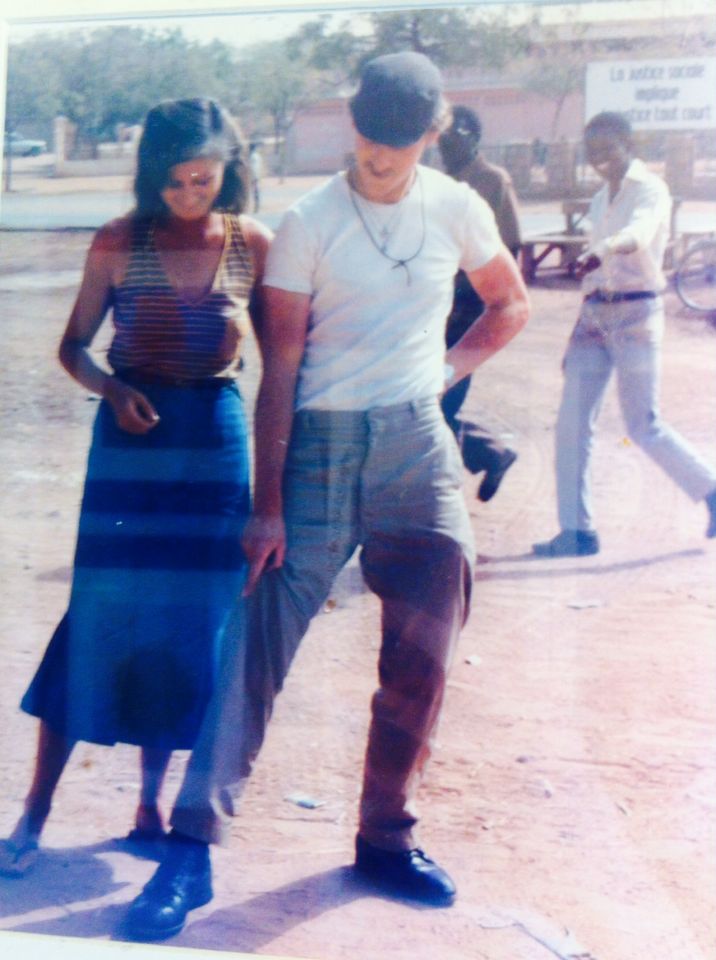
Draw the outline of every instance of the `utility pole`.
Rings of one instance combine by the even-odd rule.
[[[12,188],[12,174],[13,158],[9,136],[10,131],[6,129],[4,133],[3,149],[4,171],[4,179],[3,188],[4,192],[10,192]],[[7,142],[7,153],[5,153],[5,142]]]
[[[6,21],[0,19],[0,141],[2,141],[3,155],[5,162],[5,168],[4,191],[10,192],[12,184],[12,156],[8,139],[8,151],[5,157],[3,130],[7,136],[8,132],[5,127],[5,108],[7,84],[8,56],[8,27]]]

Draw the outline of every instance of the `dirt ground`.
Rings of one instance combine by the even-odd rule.
[[[475,480],[466,474],[465,489],[479,547],[474,612],[463,634],[436,751],[421,794],[423,846],[457,878],[460,899],[449,911],[416,908],[378,896],[355,882],[350,872],[362,754],[375,673],[378,628],[376,603],[349,566],[305,641],[283,693],[228,848],[215,851],[216,895],[171,943],[179,947],[329,960],[705,960],[716,957],[716,693],[716,542],[705,540],[706,510],[690,502],[625,436],[612,389],[602,413],[595,459],[595,498],[603,552],[585,559],[537,560],[530,555],[531,542],[554,534],[553,426],[560,392],[560,359],[580,298],[575,286],[555,280],[532,288],[534,316],[525,332],[475,378],[467,410],[508,436],[520,455],[495,500],[484,506],[475,499]],[[28,784],[37,725],[16,706],[67,599],[80,488],[96,400],[62,374],[54,356],[89,233],[0,233],[0,310],[5,358],[0,386],[2,522],[0,644],[4,673],[0,705],[0,837],[12,829]],[[0,880],[0,930],[107,940],[156,864],[133,856],[117,841],[131,826],[138,782],[136,750],[80,745],[59,788],[39,863],[24,880]],[[716,331],[669,296],[662,395],[663,413],[711,460],[716,462]],[[250,404],[256,384],[256,354],[250,350],[242,388]],[[184,756],[175,757],[165,795],[168,809],[181,775]]]

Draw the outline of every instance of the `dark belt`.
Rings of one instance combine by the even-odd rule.
[[[130,385],[153,385],[186,388],[218,388],[235,382],[235,378],[224,376],[201,378],[182,378],[129,368],[116,371],[117,378]]]
[[[590,293],[584,298],[586,302],[607,303],[613,303],[650,299],[658,297],[659,293],[652,291],[638,291],[612,292],[599,290],[595,290]]]

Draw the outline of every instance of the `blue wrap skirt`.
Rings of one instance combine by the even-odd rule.
[[[247,430],[241,397],[234,380],[215,380],[189,386],[140,385],[161,416],[158,425],[142,437],[120,430],[106,401],[101,401],[94,426],[80,517],[70,601],[21,704],[23,710],[45,721],[51,729],[69,738],[103,744],[122,742],[164,749],[192,748],[217,676],[228,619],[239,600],[247,567],[239,540],[250,510]]]

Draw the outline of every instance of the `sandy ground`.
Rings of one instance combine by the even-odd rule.
[[[353,881],[350,871],[361,761],[375,672],[378,610],[353,567],[346,570],[304,642],[278,707],[229,848],[215,851],[216,899],[195,913],[174,946],[330,960],[707,960],[716,955],[716,820],[715,693],[716,543],[704,540],[706,516],[626,439],[612,390],[603,410],[595,459],[595,497],[603,551],[596,557],[547,561],[530,557],[531,542],[554,534],[553,425],[560,392],[560,359],[580,298],[574,286],[556,282],[533,287],[534,318],[521,336],[475,378],[467,410],[506,434],[521,454],[494,501],[484,506],[474,499],[475,481],[466,474],[465,489],[479,547],[474,610],[461,642],[435,756],[421,794],[424,845],[458,880],[460,898],[451,910],[416,908],[378,896]],[[31,768],[36,726],[16,706],[66,601],[84,460],[96,401],[64,375],[55,360],[56,345],[73,297],[72,278],[82,261],[89,233],[1,233],[0,308],[5,358],[0,386],[3,604],[0,608],[0,645],[4,674],[0,706],[0,837],[10,830],[19,812]],[[136,750],[80,745],[59,788],[39,863],[24,880],[0,880],[0,930],[107,940],[155,864],[133,856],[116,841],[131,825],[137,786]],[[662,395],[664,414],[716,462],[716,330],[682,310],[670,293]],[[249,404],[256,384],[256,354],[250,349],[243,388]],[[175,757],[166,791],[167,808],[180,780],[184,756]],[[302,794],[317,801],[313,810],[294,802]]]

